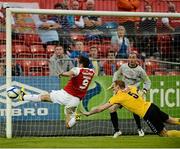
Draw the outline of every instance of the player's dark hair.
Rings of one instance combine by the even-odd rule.
[[[122,89],[126,88],[125,87],[125,83],[121,80],[117,80],[113,82],[120,87]]]
[[[79,59],[79,63],[84,65],[83,66],[83,67],[88,68],[90,64],[90,62],[89,58],[83,56],[79,56],[78,59]]]

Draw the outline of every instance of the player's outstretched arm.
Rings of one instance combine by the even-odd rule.
[[[68,77],[72,77],[74,74],[74,72],[70,70],[71,71],[63,72],[59,73],[59,77],[63,76]]]
[[[106,103],[102,105],[101,105],[98,107],[88,112],[82,112],[83,115],[89,116],[103,111],[107,109],[113,105],[109,103],[109,102],[107,103]]]

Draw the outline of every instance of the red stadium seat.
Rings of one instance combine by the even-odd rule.
[[[118,59],[117,64],[118,69],[122,64],[127,63],[127,60],[119,60]]]
[[[73,40],[80,41],[84,41],[85,40],[85,36],[83,34],[75,33],[71,33],[71,37]]]
[[[145,62],[146,71],[147,75],[154,75],[155,71],[159,70],[160,68],[159,64],[158,63],[158,62],[153,61],[149,60]]]
[[[30,49],[25,45],[14,45],[13,47],[13,51],[15,54],[24,53],[30,53]]]
[[[0,40],[6,40],[6,33],[4,32],[0,32]]]
[[[2,44],[1,46],[0,44],[0,57],[3,57],[5,55],[6,51],[6,45]]]
[[[31,66],[37,66],[44,67],[48,67],[48,61],[44,60],[35,60],[31,62]]]
[[[45,49],[44,49],[43,45],[34,45],[30,46],[30,49],[32,53],[46,53]]]
[[[23,38],[25,42],[25,44],[30,45],[34,44],[38,44],[42,42],[41,41],[39,35],[35,34],[25,34],[24,33]]]
[[[46,49],[46,52],[48,55],[49,58],[54,52],[55,45],[48,45]]]
[[[45,53],[33,53],[33,58],[48,58],[47,54]]]
[[[43,75],[45,76],[49,76],[49,67],[47,66],[43,66]]]
[[[27,77],[29,70],[30,66],[32,65],[32,61],[30,60],[16,60],[16,63],[21,65],[23,69],[25,77],[26,75]]]
[[[30,68],[29,66],[28,76],[43,76],[43,68],[39,66],[31,66]]]
[[[167,74],[167,72],[165,71],[155,71],[155,75],[160,76],[166,76]]]
[[[175,76],[179,76],[180,75],[180,71],[172,71],[168,73],[168,75]]]
[[[30,53],[19,53],[17,57],[20,58],[32,58],[32,54]]]

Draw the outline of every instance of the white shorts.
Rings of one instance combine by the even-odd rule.
[[[80,101],[81,100],[77,97],[71,95],[64,90],[62,89],[60,90],[54,90],[51,92],[50,93],[50,97],[53,103],[57,103],[61,105],[65,105],[65,107],[77,107],[79,105]]]

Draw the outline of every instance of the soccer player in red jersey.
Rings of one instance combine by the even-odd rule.
[[[65,110],[64,110],[66,117],[66,127],[69,128],[70,128],[76,124],[76,113],[75,115],[76,109],[77,107],[85,95],[95,73],[93,69],[88,68],[90,64],[90,62],[88,58],[81,56],[78,58],[79,62],[79,67],[75,67],[73,68],[69,71],[65,72],[61,72],[59,75],[60,77],[63,76],[71,77],[71,78],[67,84],[64,88],[65,89],[51,91],[50,93],[42,94],[44,95],[40,94],[36,95],[37,94],[26,95],[23,88],[21,89],[21,93],[19,96],[19,100],[28,101],[35,101],[33,102],[43,101],[57,103],[65,106]]]

